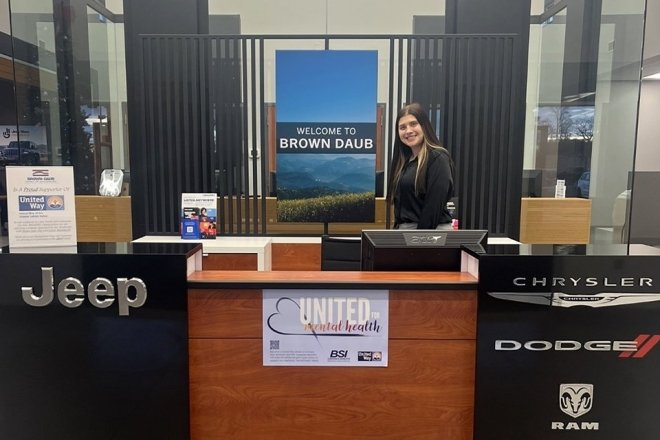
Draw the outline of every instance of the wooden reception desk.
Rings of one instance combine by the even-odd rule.
[[[251,271],[203,271],[190,274],[188,299],[189,327],[190,416],[192,439],[273,439],[350,438],[465,440],[472,439],[475,365],[477,279],[467,273],[351,272],[287,271],[260,272]],[[384,368],[343,367],[264,367],[262,353],[262,289],[389,289],[389,366]]]

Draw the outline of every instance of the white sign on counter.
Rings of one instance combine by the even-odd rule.
[[[9,248],[31,248],[70,247],[77,245],[73,168],[69,166],[47,166],[39,167],[17,166],[6,166],[8,223],[9,227]]]

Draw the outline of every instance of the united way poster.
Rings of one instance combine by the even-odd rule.
[[[277,217],[279,222],[373,222],[375,218],[377,70],[377,51],[276,51],[277,200]]]
[[[6,166],[9,236],[9,245],[11,249],[28,248],[46,248],[59,249],[77,246],[77,238],[73,168],[69,166],[47,166],[36,168],[24,166]]]
[[[341,366],[386,367],[388,363],[389,292],[385,290],[342,290],[308,289],[282,290],[274,289],[263,291],[263,364],[267,366]]]

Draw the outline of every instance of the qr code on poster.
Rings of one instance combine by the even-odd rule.
[[[280,346],[280,341],[278,340],[270,340],[270,349],[273,350],[279,350]]]

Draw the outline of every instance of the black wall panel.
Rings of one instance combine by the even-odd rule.
[[[10,440],[36,439],[99,440],[189,439],[188,351],[186,279],[187,259],[192,253],[193,245],[97,244],[79,244],[76,254],[11,254],[5,247],[0,254],[0,320],[0,422],[0,438]],[[98,289],[89,286],[100,281],[110,294],[94,296]],[[133,302],[122,315],[120,297]],[[40,307],[31,305],[24,299],[27,294],[39,300]],[[134,283],[122,289],[122,279]],[[100,306],[93,298],[108,302]],[[139,295],[136,284],[144,287]],[[24,296],[23,289],[33,289]],[[59,291],[70,293],[60,297]]]
[[[153,189],[148,190],[146,184],[149,175],[163,174],[162,180],[171,176],[164,176],[165,171],[156,169],[153,155],[164,153],[146,149],[144,144],[145,130],[142,112],[144,105],[144,95],[141,90],[143,61],[143,51],[141,45],[140,35],[169,33],[178,34],[196,34],[208,30],[208,0],[124,0],[124,18],[125,28],[129,131],[129,152],[130,156],[133,227],[134,236],[138,237],[157,230],[165,231],[163,213],[174,215],[174,211],[164,211],[172,207],[166,196],[161,198],[161,192],[169,191],[171,187],[165,185],[157,191]],[[161,140],[169,138],[170,132],[161,127],[161,132],[148,134]],[[156,203],[156,210],[151,212],[144,211],[152,207],[148,203]],[[200,88],[199,78],[195,77],[190,81]],[[163,156],[172,159],[171,146],[169,156]],[[194,73],[194,66],[189,67]],[[166,109],[159,109],[166,114]],[[146,225],[151,222],[151,229]],[[174,65],[167,68],[173,69]]]

